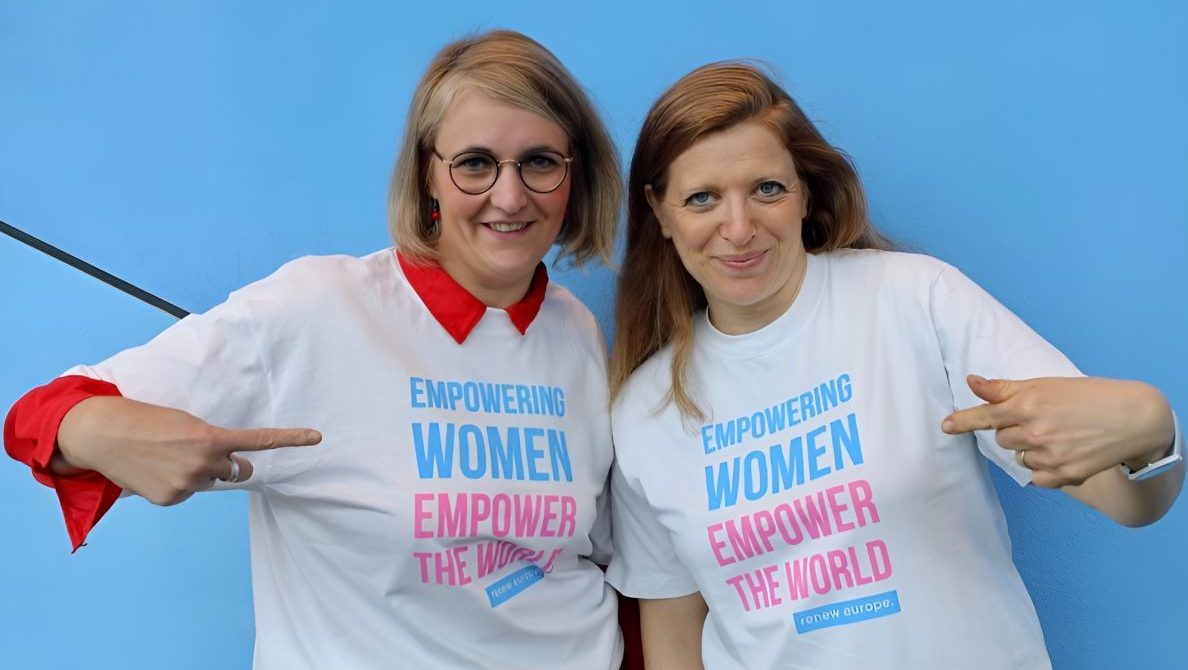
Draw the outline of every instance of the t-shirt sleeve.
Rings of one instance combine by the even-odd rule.
[[[611,512],[615,551],[607,572],[607,581],[622,594],[633,597],[647,599],[679,597],[699,591],[699,587],[678,556],[672,541],[672,535],[659,521],[654,510],[638,487],[638,481],[625,474],[617,458],[611,472]]]
[[[217,426],[235,428],[269,425],[270,409],[268,371],[256,333],[254,308],[269,308],[270,292],[257,284],[233,293],[228,300],[203,314],[187,316],[144,345],[125,350],[96,365],[73,367],[52,383],[31,392],[14,406],[6,422],[5,443],[12,456],[29,464],[38,480],[56,489],[75,550],[81,545],[90,531],[121,493],[118,487],[96,472],[69,477],[52,476],[47,466],[56,449],[57,429],[64,414],[78,402],[94,395],[119,395],[143,402],[183,410]],[[216,488],[249,488],[263,478],[255,475],[248,481],[235,484],[216,482]],[[244,452],[240,455],[256,463],[268,457]]]
[[[188,316],[170,327],[146,344],[123,351],[96,365],[75,367],[65,374],[82,375],[113,383],[126,398],[185,411],[209,423],[228,428],[240,428],[267,425],[271,414],[268,372],[256,331],[256,305],[268,292],[254,284],[232,294],[227,301],[202,314]]]
[[[1084,376],[1065,356],[1030,328],[1014,314],[955,268],[945,264],[933,282],[930,293],[930,310],[956,409],[964,409],[985,403],[970,390],[966,379],[969,374],[976,374],[989,379],[1024,379],[1040,377],[1079,377]],[[1031,483],[1031,471],[1017,464],[1011,451],[998,446],[993,429],[975,432],[978,448],[984,456],[1004,470],[1020,485]]]
[[[595,517],[589,536],[592,544],[590,559],[596,564],[602,566],[609,565],[614,551],[612,536],[612,525],[610,504],[610,492],[609,483],[596,498]]]

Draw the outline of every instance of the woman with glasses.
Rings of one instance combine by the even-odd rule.
[[[494,32],[447,45],[430,64],[415,93],[390,190],[390,223],[397,246],[364,257],[305,257],[240,290],[206,314],[186,318],[153,340],[96,365],[79,367],[19,400],[5,422],[5,448],[59,493],[75,549],[122,492],[138,494],[157,504],[175,504],[204,489],[248,489],[256,619],[256,669],[389,668],[618,668],[622,651],[615,599],[596,563],[610,559],[604,491],[611,460],[604,347],[592,315],[568,291],[550,282],[542,258],[555,243],[576,263],[610,254],[621,192],[615,151],[587,96],[552,54],[522,34]]]
[[[753,66],[718,63],[689,73],[658,99],[644,122],[630,167],[627,256],[618,288],[617,337],[612,363],[612,422],[617,455],[612,477],[615,554],[607,578],[623,593],[640,598],[646,665],[656,669],[893,668],[1051,668],[1036,614],[1012,561],[1010,543],[985,462],[992,462],[1020,483],[1059,488],[1125,526],[1151,523],[1167,511],[1183,484],[1182,442],[1163,394],[1143,383],[1084,378],[1068,360],[954,268],[927,256],[894,252],[869,222],[861,184],[846,157],[826,142],[789,95]]]

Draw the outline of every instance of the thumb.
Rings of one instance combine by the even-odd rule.
[[[996,379],[990,380],[975,374],[967,375],[967,383],[972,392],[978,397],[986,402],[995,404],[1004,402],[1017,394],[1021,386],[1020,382],[1004,379]]]
[[[254,468],[250,460],[244,457],[231,453],[228,458],[238,464],[238,470],[231,469],[227,476],[220,476],[218,479],[224,482],[233,483],[240,483],[245,482],[251,477],[254,472]],[[235,474],[234,479],[229,475]]]
[[[215,475],[215,480],[227,483],[242,483],[252,478],[252,474],[256,471],[252,466],[252,462],[237,454],[227,454],[227,459],[226,474],[219,474]]]

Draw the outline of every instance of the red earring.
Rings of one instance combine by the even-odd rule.
[[[434,199],[432,205],[430,216],[431,221],[436,222],[440,222],[441,216],[437,200]]]

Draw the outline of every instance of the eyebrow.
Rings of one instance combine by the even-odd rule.
[[[544,152],[554,153],[565,157],[565,152],[550,145],[541,144],[530,147],[520,153],[520,156],[527,156]],[[451,158],[468,153],[484,153],[496,157],[496,152],[489,147],[481,145],[471,145],[461,150],[453,153]]]
[[[773,173],[764,174],[751,180],[751,185],[755,186],[764,182],[773,181],[784,183],[788,185],[799,182],[799,177],[794,171],[789,175]],[[674,189],[683,193],[694,193],[709,190],[716,190],[721,188],[721,182],[717,180],[703,180],[705,181],[696,182],[686,187]]]

